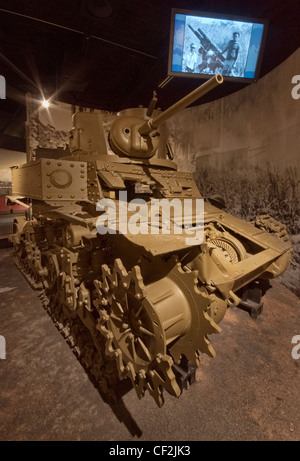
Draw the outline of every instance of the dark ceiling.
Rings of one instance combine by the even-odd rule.
[[[176,0],[88,0],[0,0],[0,74],[5,77],[7,85],[7,100],[0,100],[0,147],[7,147],[8,137],[24,138],[24,125],[25,117],[24,94],[29,91],[32,95],[38,95],[37,88],[41,88],[45,95],[52,96],[55,92],[55,99],[76,105],[112,111],[140,105],[148,106],[153,90],[157,90],[159,101],[158,106],[164,110],[201,83],[200,79],[175,77],[163,88],[157,87],[167,76],[167,71],[171,7],[184,8],[265,19],[269,21],[268,33],[260,73],[261,77],[276,67],[300,46],[300,0],[220,0],[184,1]],[[246,84],[225,82],[196,103],[202,103],[225,96],[242,88]]]

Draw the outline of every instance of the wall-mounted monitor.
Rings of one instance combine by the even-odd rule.
[[[267,30],[267,21],[228,15],[223,15],[178,9],[172,8],[171,13],[171,27],[168,68],[168,75],[174,76],[208,78],[217,73],[222,74],[225,80],[236,80],[250,83],[258,78]]]

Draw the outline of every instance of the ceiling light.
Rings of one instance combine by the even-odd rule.
[[[42,106],[45,108],[48,108],[50,105],[48,101],[47,100],[43,100],[42,102]]]

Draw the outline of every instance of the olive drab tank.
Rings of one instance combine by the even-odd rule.
[[[163,390],[176,397],[193,381],[202,353],[214,358],[211,335],[221,332],[219,325],[228,308],[236,306],[248,311],[255,318],[262,309],[262,297],[268,287],[268,280],[283,274],[291,259],[291,243],[284,225],[267,215],[258,216],[255,222],[246,222],[215,206],[212,201],[201,196],[191,173],[178,171],[164,129],[164,121],[221,83],[224,79],[218,74],[163,112],[155,109],[156,99],[155,93],[147,110],[141,107],[122,111],[117,115],[106,140],[101,114],[82,112],[74,113],[69,145],[72,155],[58,159],[43,159],[12,168],[13,195],[9,199],[28,203],[27,217],[15,219],[13,239],[15,262],[32,286],[39,290],[42,303],[78,357],[102,395],[109,400],[120,397],[123,382],[129,390],[133,387],[140,399],[148,391],[159,407],[164,403]],[[186,202],[190,207],[184,221],[180,215]]]

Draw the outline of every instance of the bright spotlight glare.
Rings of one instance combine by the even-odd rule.
[[[42,105],[44,108],[48,108],[49,106],[49,102],[47,100],[43,100]]]

